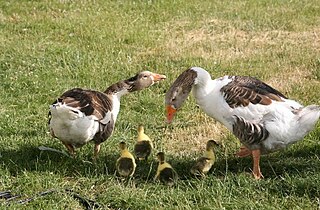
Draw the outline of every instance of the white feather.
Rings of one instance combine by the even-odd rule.
[[[83,145],[92,139],[97,132],[99,128],[99,123],[94,115],[87,116],[79,110],[61,103],[60,102],[50,106],[51,115],[52,115],[50,122],[50,128],[54,131],[54,135],[61,140],[65,142],[74,145],[76,148]]]
[[[234,108],[230,107],[225,100],[220,90],[225,85],[229,83],[232,80],[227,76],[212,80],[208,72],[203,69],[198,67],[194,67],[193,70],[197,71],[197,78],[193,88],[193,94],[197,103],[206,114],[224,124],[228,129],[232,131],[232,126],[234,122],[233,116],[236,115],[242,117],[248,121],[254,123],[260,123],[265,125],[270,134],[268,138],[263,143],[262,153],[266,153],[271,152],[285,147],[303,138],[307,133],[311,131],[319,119],[320,111],[319,106],[315,105],[304,107],[296,101],[282,98],[283,102],[273,101],[270,105],[254,104],[250,104],[247,106],[241,106]]]

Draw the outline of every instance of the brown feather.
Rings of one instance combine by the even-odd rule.
[[[267,105],[271,104],[273,100],[276,101],[283,101],[282,98],[287,98],[283,94],[273,88],[265,83],[261,81],[251,77],[239,76],[228,77],[233,80],[226,85],[222,87],[220,91],[222,92],[225,99],[229,106],[233,108],[240,106],[247,106],[251,103],[254,104],[258,104]]]
[[[190,69],[188,69],[179,75],[178,77],[170,87],[166,94],[165,99],[166,104],[173,104],[176,99],[175,96],[177,94],[183,94],[185,99],[189,93],[190,93],[195,80],[197,76],[197,74],[194,70]]]
[[[269,135],[268,131],[263,124],[252,123],[248,121],[247,121],[243,118],[238,116],[234,116],[235,121],[233,125],[233,134],[240,139],[240,141],[250,149],[255,149],[259,148],[260,143],[267,139]]]
[[[56,100],[53,104],[57,102],[58,101],[62,103],[64,103],[69,106],[77,109],[84,113],[87,116],[91,115],[95,115],[99,120],[103,119],[103,118],[108,111],[112,110],[112,102],[110,98],[105,94],[98,91],[90,90],[86,90],[79,88],[76,88],[69,90],[62,94],[57,101]]]
[[[116,168],[118,172],[121,176],[126,177],[133,175],[135,168],[135,166],[133,160],[131,158],[123,157],[119,159],[118,160],[116,163]]]
[[[149,141],[139,141],[135,144],[134,148],[134,152],[136,156],[139,160],[147,160],[150,154],[151,154],[152,148],[152,147]]]

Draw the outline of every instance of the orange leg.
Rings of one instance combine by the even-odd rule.
[[[251,150],[250,150],[244,146],[242,146],[240,147],[240,151],[238,151],[235,155],[238,157],[246,157],[252,154]]]
[[[93,161],[95,162],[97,158],[98,154],[100,150],[100,143],[98,144],[97,142],[94,147],[94,154]]]
[[[261,174],[259,162],[260,162],[260,157],[261,153],[259,149],[255,150],[252,150],[253,164],[253,174],[255,179],[258,180],[264,177],[263,176],[262,174]]]
[[[75,151],[73,145],[65,143],[66,142],[62,142],[65,146],[69,152],[71,156],[74,156],[75,155]]]

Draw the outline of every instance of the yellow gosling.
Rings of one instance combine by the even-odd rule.
[[[206,145],[206,150],[203,156],[197,159],[195,163],[192,167],[191,169],[191,173],[196,176],[198,176],[205,177],[206,175],[214,164],[215,160],[216,160],[214,151],[214,147],[219,144],[213,140],[209,140]]]
[[[157,160],[158,158],[159,163],[157,171],[155,178],[155,180],[159,180],[162,183],[169,186],[173,186],[175,181],[177,177],[177,175],[176,173],[170,164],[165,161],[165,155],[163,152],[159,152],[157,155]]]
[[[135,158],[134,157],[128,150],[125,142],[120,142],[119,147],[121,152],[121,156],[117,159],[116,164],[116,169],[120,176],[125,177],[133,176],[134,173],[136,168]]]
[[[138,134],[137,141],[134,147],[134,151],[135,155],[138,160],[147,160],[151,153],[153,148],[153,145],[151,140],[144,132],[144,127],[141,125],[139,125],[138,130]]]

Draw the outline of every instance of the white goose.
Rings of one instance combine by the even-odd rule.
[[[100,144],[106,140],[112,134],[120,107],[120,100],[121,96],[134,91],[138,91],[148,87],[161,80],[166,79],[165,75],[156,74],[149,71],[143,71],[133,77],[126,80],[120,81],[110,86],[103,92],[92,90],[87,90],[76,88],[69,90],[64,93],[50,106],[49,116],[49,124],[50,132],[52,136],[61,140],[68,150],[71,155],[74,155],[75,148],[83,146],[90,141],[94,141],[95,145],[94,150],[94,158],[95,160],[100,150]]]
[[[262,178],[259,163],[261,154],[267,154],[276,151],[296,142],[301,139],[312,130],[319,119],[320,113],[320,108],[317,104],[304,107],[297,102],[286,98],[283,94],[259,80],[251,77],[243,76],[226,76],[213,80],[207,71],[198,67],[192,67],[181,74],[171,86],[166,95],[165,101],[166,105],[168,124],[172,121],[175,113],[182,105],[192,88],[197,103],[205,113],[223,124],[238,137],[243,145],[237,155],[242,158],[249,155],[253,155],[253,174],[256,179]]]

